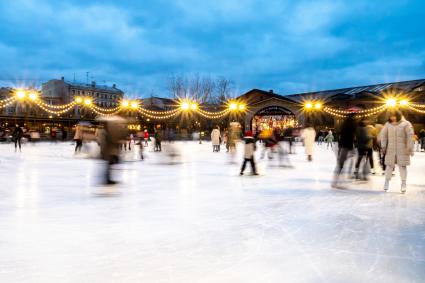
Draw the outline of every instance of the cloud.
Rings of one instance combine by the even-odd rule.
[[[243,92],[252,88],[274,89],[278,92],[285,93],[309,90],[313,88],[329,88],[389,80],[415,78],[423,76],[425,70],[422,57],[425,49],[424,28],[420,20],[424,14],[420,1],[400,1],[390,0],[384,5],[363,0],[355,1],[330,0],[272,1],[248,0],[243,2],[230,0],[205,1],[185,0],[174,1],[158,0],[135,1],[91,0],[82,1],[17,0],[0,3],[0,72],[0,83],[12,79],[27,79],[33,83],[64,75],[69,78],[76,74],[77,79],[84,80],[87,70],[95,80],[119,83],[128,93],[145,95],[153,91],[165,94],[166,78],[171,74],[193,73],[222,75],[234,80]]]

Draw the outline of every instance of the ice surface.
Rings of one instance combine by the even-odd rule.
[[[239,176],[240,155],[234,157],[238,164],[230,164],[229,156],[225,152],[213,153],[210,143],[187,142],[173,145],[181,155],[172,160],[167,152],[155,153],[148,148],[145,161],[138,161],[136,152],[126,152],[125,161],[114,173],[123,182],[115,190],[98,186],[101,164],[99,160],[85,158],[85,154],[74,156],[72,143],[25,145],[22,153],[15,153],[11,145],[0,144],[0,282],[425,282],[425,153],[417,153],[409,169],[407,194],[400,195],[398,171],[392,181],[390,192],[383,193],[383,176],[373,176],[369,183],[351,184],[347,190],[330,189],[330,183],[335,157],[332,151],[318,147],[313,163],[306,162],[302,147],[297,148],[297,154],[290,156],[293,168],[279,167],[276,160],[260,160],[258,165],[261,177]]]

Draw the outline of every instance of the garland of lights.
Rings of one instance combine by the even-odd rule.
[[[142,115],[149,118],[161,120],[171,118],[185,112],[196,113],[205,118],[210,119],[220,119],[231,113],[237,112],[241,113],[246,111],[246,105],[237,101],[229,101],[224,110],[214,112],[201,109],[197,103],[188,99],[180,100],[178,106],[174,109],[170,110],[158,111],[146,109],[140,106],[138,101],[134,101],[125,100],[121,101],[120,105],[112,108],[106,108],[96,105],[90,97],[75,97],[74,101],[61,105],[52,105],[47,103],[40,98],[38,92],[34,91],[26,91],[18,88],[14,96],[6,99],[0,100],[0,109],[7,107],[18,101],[22,101],[26,100],[34,103],[40,108],[46,112],[56,115],[60,115],[70,111],[76,107],[86,107],[96,114],[103,116],[110,116],[115,115],[123,111],[136,111]],[[356,117],[367,117],[376,115],[387,109],[399,106],[407,108],[418,113],[425,114],[425,104],[410,103],[404,99],[398,100],[394,98],[389,98],[383,105],[368,109],[359,110],[355,112],[344,110],[336,109],[329,106],[323,106],[321,102],[307,102],[303,104],[306,111],[322,111],[328,114],[336,117],[343,118],[350,114],[355,114]]]
[[[200,109],[197,109],[197,113],[206,118],[213,119],[219,119],[229,114],[230,110],[228,109],[223,110],[218,112],[211,112]]]
[[[172,112],[166,115],[160,116],[162,115],[153,115],[144,111],[146,109],[139,108],[137,111],[142,115],[148,118],[159,120],[168,119],[173,117],[181,113],[181,109],[176,109]]]

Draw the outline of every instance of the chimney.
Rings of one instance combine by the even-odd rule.
[[[92,80],[91,85],[94,89],[96,87],[96,83],[97,82],[93,81]]]
[[[112,88],[116,88],[116,84],[114,84],[113,83]]]
[[[62,75],[61,80],[64,81],[64,76],[63,77]]]
[[[269,93],[273,94],[274,93],[272,89],[271,90],[270,88]]]

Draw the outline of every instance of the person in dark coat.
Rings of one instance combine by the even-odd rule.
[[[19,146],[19,151],[21,151],[21,140],[23,136],[23,131],[21,127],[17,124],[16,125],[12,134],[12,137],[14,142],[15,148],[15,153],[17,150],[18,144]]]
[[[350,152],[352,152],[354,148],[354,142],[356,130],[354,115],[352,112],[343,122],[340,128],[340,132],[338,144],[338,149],[337,164],[335,172],[334,179],[332,183],[332,188],[340,188],[339,180],[342,170]]]
[[[106,161],[106,164],[104,176],[104,180],[105,184],[112,185],[117,183],[111,179],[111,170],[112,165],[119,163],[119,149],[120,143],[124,138],[128,136],[128,132],[127,128],[126,121],[120,117],[108,117],[108,120],[102,120],[101,126],[99,129],[98,137],[100,145],[102,158]]]
[[[162,151],[162,145],[163,133],[161,128],[159,124],[158,126],[155,130],[154,136],[155,142],[155,146],[154,151]]]
[[[421,151],[424,150],[425,150],[425,129],[421,129],[419,133],[419,142],[421,146]]]
[[[365,121],[360,121],[359,126],[356,131],[356,140],[357,150],[358,154],[357,159],[355,166],[355,170],[354,175],[356,179],[360,179],[359,171],[360,163],[364,157],[366,161],[362,174],[361,179],[367,180],[368,171],[367,168],[367,161],[369,160],[369,156],[372,155],[373,139],[368,130]],[[372,167],[373,169],[373,164]]]

